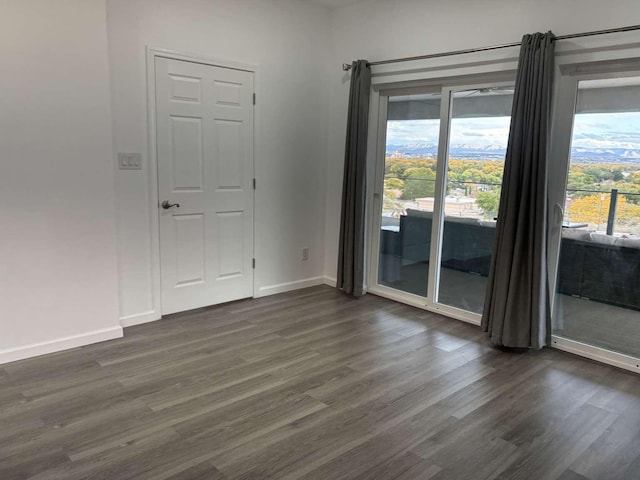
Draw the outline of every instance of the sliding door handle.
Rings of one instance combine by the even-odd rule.
[[[556,203],[555,205],[556,217],[556,223],[558,224],[562,224],[564,220],[564,211],[560,203]]]

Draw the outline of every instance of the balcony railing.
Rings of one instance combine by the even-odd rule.
[[[640,194],[631,192],[621,192],[616,187],[609,190],[579,189],[567,189],[567,203],[578,200],[585,194],[600,196],[600,206],[598,214],[598,221],[593,223],[605,226],[605,231],[606,235],[613,236],[616,229],[615,227],[620,213],[628,217],[630,213],[634,218],[626,218],[627,222],[631,221],[632,225],[640,228]],[[638,199],[629,204],[625,203],[627,198],[634,198]],[[633,215],[634,211],[629,211],[629,206],[638,210],[637,215]]]
[[[607,236],[613,236],[616,230],[616,223],[619,217],[621,201],[625,203],[622,207],[626,209],[624,213],[628,217],[630,212],[629,207],[637,207],[639,214],[632,217],[623,219],[628,229],[632,229],[634,234],[640,233],[640,193],[625,192],[613,187],[609,190],[597,189],[570,189],[566,190],[566,208],[574,201],[588,195],[600,195],[600,207],[595,206],[596,213],[580,215],[570,215],[565,212],[565,223],[569,225],[586,224],[582,226],[595,225],[597,230],[601,225]],[[474,190],[481,192],[493,191],[502,184],[498,183],[472,181],[448,180],[448,191],[458,188],[467,191]],[[427,178],[409,177],[394,175],[386,175],[385,180],[395,178],[403,181],[406,186],[408,182],[422,182],[435,185],[435,178]],[[626,204],[626,198],[634,198],[635,200]],[[425,190],[433,192],[433,187]],[[493,214],[488,216],[493,218]]]

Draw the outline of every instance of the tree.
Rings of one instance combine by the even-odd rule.
[[[600,183],[605,181],[614,179],[614,175],[613,170],[606,165],[599,164],[597,165],[589,166],[585,166],[583,169],[584,173],[595,178],[595,182]]]
[[[568,209],[568,213],[572,222],[582,222],[594,224],[601,224],[605,222],[607,218],[610,200],[610,196],[604,193],[600,194],[595,194],[573,199]]]
[[[500,189],[496,189],[492,191],[482,192],[478,193],[475,201],[476,205],[482,209],[486,217],[491,218],[497,216],[499,206],[500,196]]]
[[[618,182],[624,180],[624,175],[621,168],[614,168],[612,171],[612,179],[616,182]]]
[[[403,213],[404,209],[403,205],[394,198],[390,197],[385,193],[383,196],[383,212],[388,213]]]
[[[480,183],[482,182],[485,175],[483,173],[480,169],[474,168],[469,168],[463,173],[463,177],[466,182],[471,182]]]
[[[617,200],[616,213],[617,214],[616,218],[625,224],[630,225],[636,225],[640,224],[640,206],[634,203],[628,203],[627,197],[623,195],[619,195]]]
[[[594,224],[604,224],[607,222],[610,203],[611,195],[603,192],[602,194],[595,194],[580,198],[574,199],[569,207],[568,212],[572,221],[577,222],[582,222]],[[619,195],[617,199],[616,212],[616,219],[626,224],[636,224],[640,223],[640,206],[627,202],[627,198],[623,195]]]
[[[567,190],[593,190],[597,181],[596,177],[582,172],[583,171],[572,169],[569,173],[568,178]],[[578,193],[578,195],[583,196],[585,193]]]
[[[412,200],[417,198],[432,197],[434,196],[435,186],[435,173],[431,168],[419,167],[417,168],[409,168],[405,170],[404,187],[402,198]]]
[[[637,183],[621,182],[616,184],[616,188],[622,193],[630,194],[626,196],[628,202],[636,204],[640,204],[640,182]]]
[[[398,178],[392,177],[393,178],[388,178],[384,180],[384,192],[385,196],[396,198],[399,196],[401,196],[404,188],[404,181]]]

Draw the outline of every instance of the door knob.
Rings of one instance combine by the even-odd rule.
[[[169,209],[173,207],[180,207],[180,204],[176,203],[172,204],[168,201],[167,202],[166,200],[162,202],[161,205],[163,209]]]

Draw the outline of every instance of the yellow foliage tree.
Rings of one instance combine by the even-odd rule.
[[[628,203],[627,198],[623,195],[618,196],[617,211],[617,218],[625,223],[630,224],[636,224],[640,223],[640,205],[632,203]]]
[[[572,222],[582,222],[594,224],[602,224],[607,222],[610,203],[611,199],[611,194],[602,192],[602,194],[595,194],[580,198],[574,199],[571,203],[568,210]],[[618,196],[616,211],[616,218],[620,220],[636,222],[640,222],[640,206],[628,202],[624,195]]]

